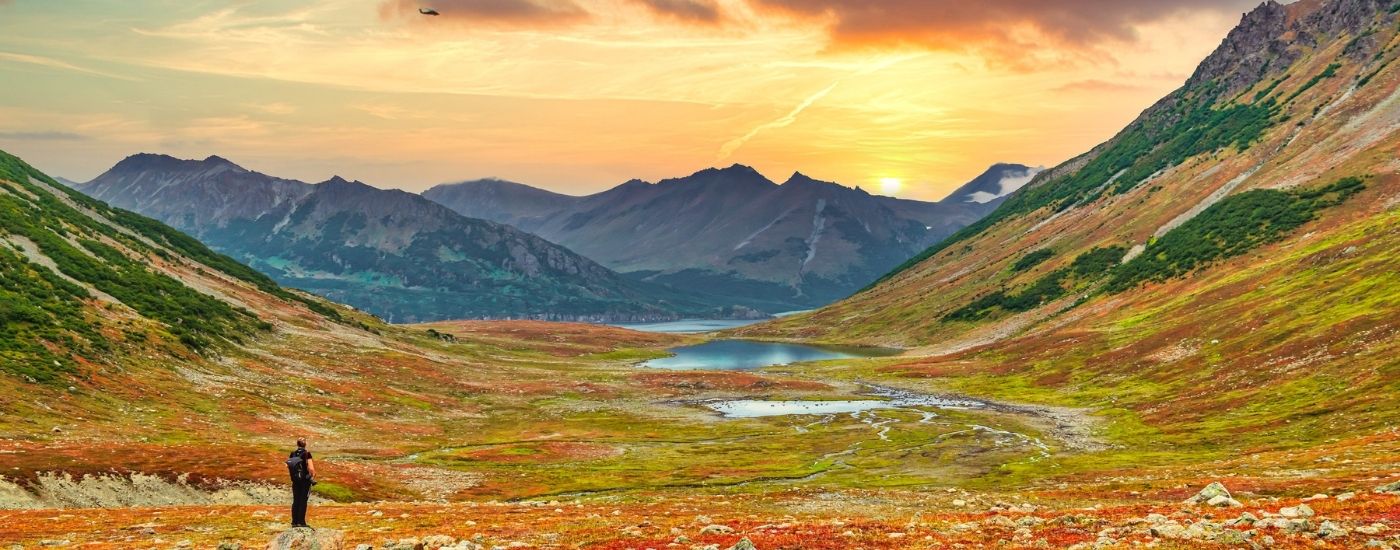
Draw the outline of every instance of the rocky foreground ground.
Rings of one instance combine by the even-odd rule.
[[[286,511],[279,507],[185,507],[102,509],[56,509],[0,512],[0,542],[7,548],[137,548],[431,550],[548,548],[731,550],[801,548],[1202,548],[1400,548],[1400,483],[1388,483],[1366,492],[1344,492],[1300,498],[1246,497],[1211,483],[1186,500],[1108,504],[1090,499],[1052,500],[954,490],[924,491],[785,491],[754,495],[663,494],[650,497],[593,498],[586,500],[444,504],[400,503],[329,505],[312,509],[313,530],[286,530]]]

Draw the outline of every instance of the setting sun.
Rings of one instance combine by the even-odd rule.
[[[900,178],[887,177],[879,179],[881,192],[886,195],[895,195],[900,191],[903,183]]]

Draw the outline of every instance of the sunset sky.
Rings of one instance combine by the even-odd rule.
[[[708,166],[747,163],[780,183],[795,171],[877,192],[882,181],[902,181],[899,196],[936,200],[997,161],[1052,166],[1103,141],[1162,95],[1178,87],[1256,0],[70,0],[0,0],[0,146],[53,174],[85,182],[132,152],[155,152],[195,159],[218,153],[246,167],[284,177],[318,182],[336,174],[375,185],[419,191],[437,183],[495,176],[573,194],[595,192],[635,177],[650,180],[685,175]],[[436,8],[441,17],[419,16],[418,7]]]

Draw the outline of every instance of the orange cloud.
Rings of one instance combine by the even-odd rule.
[[[1192,11],[1237,11],[1245,9],[1259,0],[886,0],[876,2],[865,0],[749,0],[754,7],[788,15],[829,21],[832,44],[836,47],[869,47],[908,46],[945,50],[994,50],[1035,47],[1035,42],[1047,40],[1058,46],[1087,48],[1111,41],[1128,41],[1137,38],[1137,26]],[[1035,36],[1025,36],[1029,29]]]
[[[721,12],[713,0],[634,0],[638,3],[646,7],[656,14],[689,22],[711,24],[719,23],[721,19]]]

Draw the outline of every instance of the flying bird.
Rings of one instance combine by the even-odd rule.
[[[436,16],[440,15],[440,13],[434,9],[430,8],[419,8],[419,13],[423,15]]]

